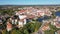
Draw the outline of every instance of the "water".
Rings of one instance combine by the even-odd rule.
[[[50,19],[52,17],[48,16],[43,16],[45,17],[41,17],[37,19],[37,21],[42,22],[44,20]],[[55,13],[56,16],[60,16],[60,12],[58,11],[56,12]],[[28,18],[27,22],[30,22]]]
[[[60,12],[58,11],[59,12],[55,12],[56,17],[57,16],[60,16]]]
[[[31,21],[29,19],[25,19],[28,21],[26,21],[27,23]]]
[[[41,17],[42,18],[38,18],[37,21],[42,22],[44,19]]]
[[[43,16],[45,17],[38,18],[37,21],[42,22],[44,20],[50,19],[50,16]]]
[[[45,17],[41,17],[37,19],[37,21],[42,22],[44,20],[50,19],[50,17],[48,16],[43,16]],[[29,21],[30,23],[30,19],[26,19],[28,24]]]

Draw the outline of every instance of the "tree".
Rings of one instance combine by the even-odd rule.
[[[52,30],[47,30],[43,32],[45,32],[45,34],[52,34],[56,33]]]
[[[26,26],[29,33],[37,32],[40,27],[42,23],[41,23],[37,21],[33,21],[31,22],[26,24],[25,26]]]

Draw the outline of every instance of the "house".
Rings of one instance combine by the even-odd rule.
[[[37,10],[37,15],[40,16],[44,16],[44,11],[42,10]]]
[[[8,32],[12,30],[12,25],[8,20],[7,24],[7,28],[6,28]]]
[[[43,31],[48,30],[50,29],[49,24],[47,21],[42,27],[42,29]]]
[[[50,22],[54,24],[52,25],[54,25],[58,28],[60,28],[60,17],[57,16],[54,20],[53,18],[53,22]]]
[[[58,28],[60,28],[60,23],[56,23],[55,26]]]
[[[51,16],[52,12],[47,8],[46,7],[44,11],[45,15],[50,16]]]
[[[59,29],[56,33],[55,31],[55,34],[60,34],[60,30]]]
[[[18,23],[18,28],[23,27],[24,24],[26,24],[26,20],[27,16],[23,13],[25,13],[25,10],[21,9],[23,10],[21,10],[17,12],[16,11],[16,16],[17,14],[19,18]]]
[[[43,26],[42,29],[43,31],[48,30],[49,30],[49,26]]]

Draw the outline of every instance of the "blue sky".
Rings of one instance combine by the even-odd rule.
[[[60,0],[0,0],[0,5],[45,5],[56,4],[60,4]]]

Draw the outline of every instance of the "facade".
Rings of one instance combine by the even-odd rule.
[[[9,22],[7,22],[7,28],[6,28],[8,32],[12,30],[12,24]]]
[[[55,27],[60,28],[60,17],[57,16],[54,20],[53,18],[53,22],[52,20],[51,24],[57,26]]]
[[[59,29],[56,33],[55,31],[55,34],[60,34],[60,30]]]
[[[23,25],[27,24],[26,23],[26,17],[28,16],[24,15],[24,10],[20,10],[22,11],[17,12],[18,18],[19,16],[18,24],[18,28],[23,27]]]

